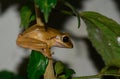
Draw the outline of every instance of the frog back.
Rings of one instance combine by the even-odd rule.
[[[37,24],[36,24],[32,26],[25,31],[20,35],[23,35],[24,37],[28,37],[39,40],[43,41],[47,40],[46,41],[51,39],[57,36],[57,35],[61,35],[62,33],[55,29],[49,27],[45,29],[45,27],[41,26],[40,26]]]

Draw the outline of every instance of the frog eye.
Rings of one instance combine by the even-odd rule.
[[[63,42],[69,42],[69,37],[68,36],[64,36],[63,38]]]

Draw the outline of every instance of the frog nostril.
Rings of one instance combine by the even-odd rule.
[[[63,36],[63,42],[69,42],[69,37],[65,36],[64,38]]]

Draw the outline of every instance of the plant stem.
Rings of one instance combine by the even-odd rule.
[[[35,10],[36,16],[36,23],[41,26],[44,26],[44,24],[41,19],[40,16],[39,8],[37,6],[35,2],[35,0],[34,1]]]
[[[55,75],[54,74],[53,64],[53,60],[51,59],[49,59],[49,61],[48,65],[44,74],[44,79],[56,79]]]
[[[71,79],[84,79],[97,78],[101,78],[101,76],[97,75],[93,75],[89,76],[84,76],[78,77],[74,77]]]
[[[119,78],[120,76],[120,75],[114,74],[101,74],[101,73],[97,75],[86,76],[76,77],[71,78],[74,79],[84,79],[97,78],[102,78],[104,76],[114,76]]]

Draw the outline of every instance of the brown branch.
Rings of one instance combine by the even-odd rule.
[[[37,6],[35,2],[35,0],[34,1],[35,10],[36,16],[36,23],[41,26],[44,26],[44,24],[41,19],[40,16],[39,8]]]
[[[44,74],[44,79],[56,79],[54,72],[53,65],[53,60],[51,59],[49,59],[49,63]]]

